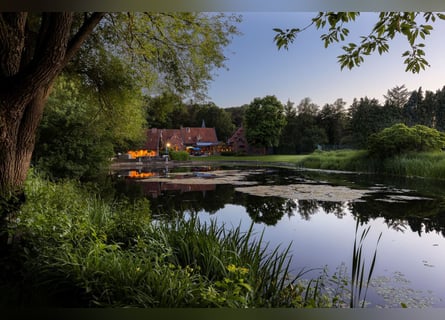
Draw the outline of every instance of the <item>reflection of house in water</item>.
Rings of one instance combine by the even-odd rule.
[[[161,195],[165,191],[178,191],[182,193],[189,192],[198,192],[215,191],[217,185],[213,184],[178,184],[166,182],[141,182],[141,188],[144,194],[144,195],[148,195],[152,197],[152,198],[156,198]]]
[[[167,181],[152,181],[146,180],[137,182],[137,185],[141,187],[142,194],[151,196],[152,198],[156,198],[161,195],[165,191],[178,191],[182,193],[191,192],[198,192],[215,191],[216,187],[215,184],[196,184],[174,183]],[[159,176],[164,177],[168,175],[168,167],[153,169],[150,171],[146,171],[142,169],[136,170],[119,171],[119,176],[128,179],[127,182],[133,184],[132,180],[145,179]],[[188,177],[191,175],[196,176],[197,174],[204,175],[206,173],[190,173],[188,174],[175,176],[177,179],[184,177]],[[200,172],[210,170],[209,167],[202,166],[202,167],[191,169],[199,169]]]

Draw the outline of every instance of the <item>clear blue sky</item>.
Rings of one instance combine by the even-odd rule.
[[[425,42],[426,58],[431,66],[419,74],[404,71],[402,53],[409,49],[408,44],[401,36],[397,36],[390,44],[390,52],[381,56],[376,53],[365,58],[365,62],[358,68],[341,70],[336,57],[342,53],[341,44],[335,44],[325,49],[320,37],[324,31],[313,27],[298,36],[288,50],[278,50],[273,41],[275,33],[272,29],[277,28],[305,27],[316,13],[304,12],[262,12],[250,13],[242,12],[243,22],[238,26],[243,35],[236,36],[226,49],[227,63],[229,70],[219,69],[208,91],[209,100],[221,107],[239,106],[250,103],[255,97],[263,97],[267,95],[274,95],[285,104],[289,100],[298,104],[303,98],[308,97],[321,107],[327,103],[332,103],[338,98],[343,98],[349,107],[354,98],[369,97],[384,101],[383,95],[390,89],[404,84],[410,91],[420,88],[424,90],[435,91],[445,86],[445,21],[436,21],[431,35]],[[362,13],[356,21],[347,26],[351,32],[347,42],[359,41],[359,36],[368,34],[377,18],[376,13]]]

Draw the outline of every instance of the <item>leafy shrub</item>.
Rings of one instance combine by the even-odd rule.
[[[190,160],[190,156],[188,152],[184,151],[171,151],[170,150],[169,155],[172,160],[181,161],[185,161]]]
[[[399,123],[370,136],[368,144],[368,147],[370,154],[382,158],[386,158],[410,152],[439,151],[445,146],[445,135],[437,130],[422,125],[418,125],[411,127],[406,126],[405,124]]]
[[[445,134],[435,129],[430,128],[426,126],[420,125],[416,125],[412,127],[412,128],[419,140],[416,151],[438,151],[445,147]]]

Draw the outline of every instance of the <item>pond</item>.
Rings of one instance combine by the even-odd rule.
[[[131,198],[146,197],[150,199],[153,216],[161,218],[177,215],[198,216],[201,221],[216,220],[227,227],[238,226],[247,231],[253,222],[255,232],[259,237],[264,231],[264,240],[269,242],[269,249],[279,245],[284,249],[291,243],[292,269],[296,273],[301,270],[312,270],[304,275],[308,278],[317,277],[323,268],[332,274],[346,268],[349,275],[357,220],[360,224],[360,232],[370,225],[370,230],[364,245],[364,257],[369,263],[377,246],[377,259],[368,298],[371,307],[400,307],[402,303],[410,307],[445,307],[445,182],[425,179],[383,177],[375,175],[339,172],[267,167],[245,167],[203,166],[199,167],[163,168],[149,168],[119,171],[116,190]],[[381,241],[376,244],[381,233]]]

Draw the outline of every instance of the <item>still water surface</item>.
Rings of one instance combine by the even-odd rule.
[[[370,261],[375,250],[378,237],[382,234],[377,250],[377,261],[373,276],[373,284],[368,295],[371,306],[400,307],[401,302],[411,307],[445,307],[445,182],[409,178],[401,179],[380,177],[375,175],[295,170],[279,168],[236,168],[243,172],[242,181],[255,185],[271,186],[305,183],[313,184],[314,188],[321,185],[340,186],[372,191],[359,199],[348,201],[322,201],[248,194],[239,191],[242,186],[211,183],[213,170],[233,170],[233,168],[202,167],[198,168],[189,167],[165,170],[145,168],[139,171],[145,173],[145,180],[120,179],[116,189],[130,197],[149,197],[154,215],[177,214],[189,217],[195,214],[202,222],[214,220],[228,227],[240,225],[243,230],[247,230],[253,221],[256,234],[264,233],[264,238],[272,249],[279,245],[285,248],[291,243],[292,267],[295,272],[316,268],[313,272],[306,273],[306,277],[316,277],[325,266],[331,274],[343,265],[350,269],[357,218],[361,224],[360,230],[371,226],[365,245],[365,258]],[[166,177],[193,177],[203,179],[203,183],[184,184],[177,181],[157,181],[153,178]],[[120,177],[135,176],[134,172],[122,171]]]

